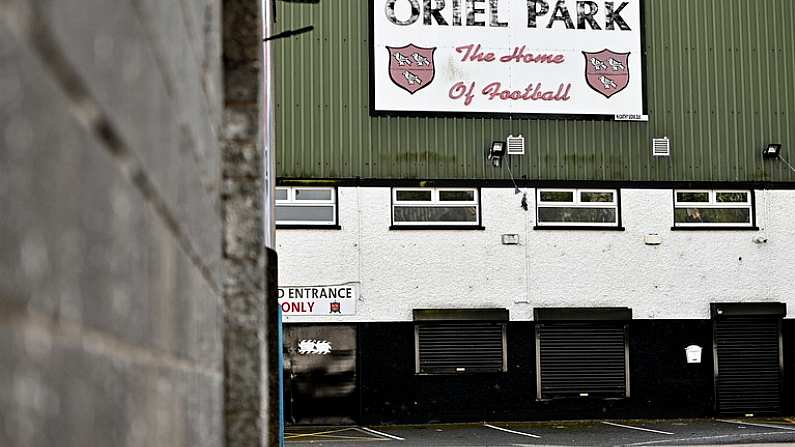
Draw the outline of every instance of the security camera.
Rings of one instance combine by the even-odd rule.
[[[768,242],[768,241],[767,237],[763,236],[760,235],[753,238],[753,242],[757,244],[763,244]]]

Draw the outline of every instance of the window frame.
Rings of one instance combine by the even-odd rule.
[[[672,189],[673,201],[673,213],[672,218],[673,222],[671,230],[676,231],[699,230],[711,230],[715,231],[724,230],[741,230],[754,231],[758,230],[756,223],[756,210],[755,191],[752,189]],[[714,209],[749,209],[749,222],[745,223],[729,222],[731,223],[681,223],[676,221],[676,213],[677,209],[686,209],[689,208]],[[680,202],[678,198],[678,193],[708,193],[709,197],[708,202]],[[743,193],[747,194],[747,200],[744,202],[717,202],[717,195],[720,193]]]
[[[277,229],[340,229],[339,222],[338,193],[338,188],[326,186],[277,186],[274,191],[274,221]],[[280,206],[300,207],[323,206],[330,206],[332,210],[333,221],[308,221],[292,220],[282,221],[276,220],[276,209]],[[298,190],[321,191],[331,191],[331,199],[327,200],[296,200],[296,194]],[[276,192],[282,190],[287,191],[287,199],[276,199]]]
[[[402,187],[398,186],[390,189],[390,230],[421,229],[454,229],[459,230],[474,229],[483,230],[482,221],[481,190],[476,187]],[[464,208],[475,207],[475,214],[476,220],[472,222],[440,221],[426,221],[396,222],[395,217],[396,208],[401,206],[412,207],[426,207],[430,208],[441,207],[457,207]],[[397,196],[399,191],[431,191],[431,197],[430,201],[398,201]],[[473,193],[474,201],[440,201],[440,193],[447,191],[465,191]]]
[[[624,231],[622,224],[621,193],[621,188],[536,188],[535,201],[535,214],[536,224],[533,230],[546,230],[550,229],[555,230],[603,230]],[[588,222],[542,222],[540,218],[539,208],[579,208],[583,209],[592,208],[614,208],[616,212],[616,220],[610,223]],[[541,202],[541,194],[546,192],[571,192],[573,195],[573,202]],[[613,201],[609,202],[582,202],[582,193],[613,193]]]

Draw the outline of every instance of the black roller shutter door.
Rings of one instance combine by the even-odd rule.
[[[781,412],[780,318],[767,316],[729,316],[715,320],[715,334],[717,375],[716,380],[718,412],[725,414],[775,414]]]
[[[504,340],[505,324],[493,322],[436,322],[416,324],[417,359],[417,372],[423,374],[444,374],[490,372],[499,372],[505,370],[505,361]]]
[[[570,323],[541,323],[536,326],[538,360],[539,398],[545,399],[559,397],[597,397],[614,398],[629,397],[627,374],[628,364],[626,342],[627,325],[620,322],[572,322]]]

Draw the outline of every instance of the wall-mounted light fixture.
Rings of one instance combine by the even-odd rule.
[[[500,167],[502,159],[505,154],[506,150],[506,143],[503,141],[493,141],[488,151],[488,158],[492,163],[493,167]]]
[[[779,158],[782,150],[782,145],[777,143],[772,143],[765,146],[762,151],[762,155],[764,159],[772,159]]]

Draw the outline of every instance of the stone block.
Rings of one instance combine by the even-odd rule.
[[[223,41],[223,52],[226,70],[242,65],[254,66],[259,57],[258,42],[259,44],[258,19],[260,2],[243,0],[239,1],[228,1],[223,1],[223,33],[225,37]]]
[[[0,412],[0,445],[19,445],[16,438],[17,427],[15,428],[18,423],[16,413],[9,410],[15,407],[15,400],[13,383],[14,375],[17,369],[18,355],[15,348],[14,338],[15,332],[11,329],[7,307],[0,306],[0,309],[6,314],[5,318],[0,319],[0,356],[3,360],[3,366],[0,370]]]
[[[207,284],[196,269],[188,263],[178,265],[176,273],[176,290],[173,308],[173,318],[168,325],[164,327],[164,331],[172,331],[177,352],[180,357],[186,358],[207,369],[218,371],[222,370],[222,339],[221,328],[223,324],[223,313],[221,299]]]
[[[233,294],[227,293],[225,300],[226,302],[226,311],[229,316],[249,317],[256,316],[260,316],[264,315],[264,305],[261,293],[237,293]]]
[[[0,81],[11,89],[0,89],[0,139],[3,143],[0,159],[0,200],[4,208],[0,218],[0,299],[13,300],[49,314],[61,313],[71,318],[80,318],[80,280],[83,268],[78,259],[91,248],[87,232],[92,231],[97,223],[88,216],[79,216],[78,208],[92,198],[84,193],[93,193],[87,186],[95,174],[87,174],[93,154],[107,157],[92,138],[80,129],[72,116],[69,103],[38,60],[33,50],[0,26],[0,40],[13,43],[0,56]]]
[[[238,178],[242,180],[257,178],[262,170],[260,153],[254,140],[249,142],[242,142],[228,143],[224,144],[223,159],[223,174],[225,178]]]
[[[225,386],[225,412],[253,411],[259,411],[261,403],[261,381],[262,367],[261,344],[264,340],[259,324],[241,325],[228,318],[225,325],[224,340],[224,345],[226,369]]]
[[[128,445],[127,440],[131,411],[135,411],[129,400],[141,395],[141,389],[133,389],[124,374],[125,365],[98,354],[84,351],[76,339],[69,337],[59,337],[29,321],[22,320],[12,327],[16,332],[15,342],[17,354],[13,361],[15,368],[11,387],[14,399],[10,407],[3,409],[13,415],[10,432],[12,441],[10,445],[41,446]]]
[[[225,414],[226,432],[226,445],[231,446],[256,446],[260,445],[263,434],[263,421],[260,415],[259,411],[233,411],[227,410]]]
[[[226,140],[249,142],[256,142],[259,129],[259,115],[255,104],[249,106],[233,108],[226,108],[224,112],[223,135]]]
[[[106,344],[95,336],[85,339],[77,332],[52,330],[26,318],[19,318],[12,324],[0,325],[0,352],[11,367],[0,370],[0,404],[4,410],[0,414],[0,441],[7,445],[82,447],[88,445],[138,446],[147,445],[189,446],[221,446],[223,434],[221,421],[223,388],[219,371],[189,370],[175,367],[167,362],[156,363],[146,362],[126,345],[110,342]]]
[[[248,196],[240,196],[227,199],[225,210],[225,239],[224,252],[227,258],[246,259],[256,262],[261,257],[262,249],[262,219],[256,197]]]
[[[189,356],[199,366],[205,369],[222,373],[223,369],[223,334],[221,329],[223,325],[223,312],[222,305],[219,298],[213,295],[200,300],[194,321],[191,347],[189,351]]]
[[[222,44],[221,21],[222,13],[221,0],[208,0],[205,33],[204,85],[210,109],[211,123],[221,123],[225,92],[223,83],[224,73],[222,58]]]
[[[217,192],[220,179],[218,172],[220,154],[217,145],[217,136],[221,122],[218,116],[218,108],[223,104],[210,103],[204,85],[206,66],[204,54],[184,50],[193,44],[187,25],[190,21],[181,2],[164,2],[153,0],[138,0],[143,21],[152,36],[154,50],[166,79],[169,91],[174,96],[175,119],[188,135],[182,138],[190,140],[189,148],[193,151],[202,176],[203,185],[210,193]],[[217,107],[215,113],[209,113],[213,107]]]
[[[0,228],[4,237],[0,239],[0,288],[4,299],[12,299],[37,311],[84,323],[100,331],[106,331],[136,344],[153,345],[178,355],[194,351],[195,333],[179,326],[185,323],[186,309],[193,309],[194,300],[212,300],[217,307],[218,300],[208,293],[209,286],[157,214],[133,185],[121,175],[120,167],[109,151],[78,125],[69,103],[28,48],[20,44],[17,49],[1,54],[0,80],[18,86],[16,95],[0,103],[0,122],[8,123],[2,131],[7,150],[0,152],[0,169],[9,175],[2,176],[0,196],[7,209],[0,216]],[[209,235],[204,238],[215,259],[213,273],[220,286],[220,246],[221,224],[218,216],[195,214],[192,219]],[[197,289],[203,292],[179,299],[181,291]],[[174,279],[178,268],[187,271],[180,285]],[[221,331],[216,309],[209,317]],[[0,32],[0,38],[12,39],[11,34]],[[201,199],[197,194],[186,194],[187,199]],[[207,312],[213,308],[195,307]]]
[[[186,36],[189,37],[188,47],[192,49],[197,60],[201,62],[205,61],[205,42],[204,37],[207,18],[207,8],[209,0],[180,0],[177,2],[183,11],[184,21],[186,28]]]
[[[251,104],[257,103],[260,90],[259,87],[259,66],[243,65],[232,69],[227,70],[224,78],[224,82],[227,100]]]
[[[124,1],[87,0],[81,9],[61,2],[47,3],[44,22],[52,28],[54,36],[70,67],[76,70],[103,113],[118,131],[133,156],[139,160],[145,173],[181,225],[201,256],[215,260],[220,252],[217,246],[206,243],[208,238],[215,239],[215,234],[202,234],[203,228],[195,222],[206,222],[209,216],[218,216],[217,195],[207,191],[208,180],[217,172],[216,161],[208,161],[209,166],[199,166],[199,150],[217,160],[217,156],[211,148],[215,144],[205,132],[196,129],[205,125],[187,126],[180,124],[178,103],[166,80],[167,69],[162,66],[150,38],[133,5]],[[204,196],[187,202],[185,198],[186,190],[192,195]],[[189,104],[185,110],[196,110],[197,106]],[[194,87],[198,84],[197,75],[193,73]]]
[[[222,446],[224,437],[223,422],[223,414],[219,409],[223,407],[223,380],[219,377],[210,377],[206,375],[193,373],[191,378],[186,398],[185,410],[186,446]]]

